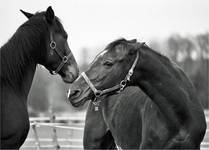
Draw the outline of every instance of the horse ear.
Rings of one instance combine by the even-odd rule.
[[[52,24],[55,18],[54,12],[51,6],[49,6],[46,11],[46,12],[45,16],[48,23],[51,24]]]
[[[134,48],[130,49],[129,54],[133,54],[141,48],[145,43],[146,42],[140,42],[142,43],[138,42],[133,44],[132,43],[133,47]]]
[[[129,41],[132,43],[136,43],[137,41],[137,39],[133,39]]]
[[[26,12],[20,9],[20,10],[28,19],[32,17],[33,15],[33,14]]]

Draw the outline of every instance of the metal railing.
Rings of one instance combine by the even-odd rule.
[[[81,136],[83,132],[84,124],[85,120],[84,116],[82,117],[55,117],[53,114],[51,117],[31,118],[30,119],[31,124],[31,128],[33,132],[33,138],[30,138],[32,137],[26,139],[26,143],[32,143],[28,145],[23,145],[21,149],[29,149],[33,150],[38,149],[36,150],[47,149],[57,149],[55,150],[64,149],[83,149],[82,142],[82,136],[80,138],[66,137],[68,138],[59,137],[57,133],[57,129],[62,130],[64,130],[76,132],[82,132]],[[41,127],[48,127],[52,129],[52,134],[51,138],[47,137],[48,138],[39,137],[38,130]],[[209,147],[209,129],[207,129],[205,138],[203,142],[201,144],[201,149],[208,149]],[[204,112],[206,113],[205,114],[208,126],[209,124],[209,112],[208,110]],[[59,123],[61,122],[66,122],[64,123]]]

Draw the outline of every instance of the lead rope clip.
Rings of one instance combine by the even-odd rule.
[[[100,102],[102,102],[100,100],[98,101],[96,96],[93,102],[92,102],[94,106],[94,111],[99,111]]]

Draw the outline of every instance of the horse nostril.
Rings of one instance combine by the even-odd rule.
[[[69,90],[68,94],[68,98],[73,98],[74,96],[74,98],[79,96],[81,92],[81,90],[77,89],[75,90]]]

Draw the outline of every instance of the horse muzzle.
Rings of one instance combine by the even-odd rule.
[[[77,66],[78,65],[73,66],[69,65],[70,66],[66,66],[66,70],[64,67],[61,71],[62,71],[61,76],[64,82],[69,83],[70,83],[74,82],[77,78],[79,74],[79,70]]]
[[[68,99],[70,102],[74,107],[78,107],[84,105],[84,103],[89,99],[87,97],[81,98],[82,96],[82,91],[78,89],[74,90],[69,89],[68,93],[67,97],[68,95]]]

